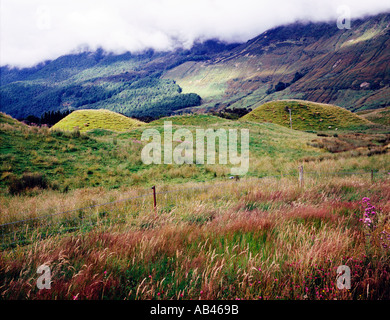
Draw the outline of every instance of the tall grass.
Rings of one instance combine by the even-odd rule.
[[[0,254],[0,274],[2,285],[0,292],[2,299],[386,299],[390,298],[389,251],[372,237],[368,247],[364,226],[359,220],[363,214],[362,198],[368,196],[378,209],[378,230],[389,228],[390,192],[389,178],[385,176],[372,183],[367,176],[329,177],[318,181],[308,177],[304,187],[299,187],[295,177],[232,180],[210,184],[188,183],[177,190],[168,185],[158,187],[158,204],[157,213],[153,210],[151,193],[135,201],[123,202],[111,209],[102,207],[85,215],[110,223],[95,224],[92,228],[80,227],[65,233],[57,233],[35,242],[4,250]],[[78,208],[92,203],[123,199],[125,195],[140,196],[146,189],[136,188],[106,191],[102,188],[74,190],[64,194],[49,190],[32,197],[20,196],[1,202],[2,222],[11,221],[18,216],[14,204],[29,201],[21,210],[33,207],[32,217],[52,212],[51,207],[57,203],[63,208]],[[36,268],[44,263],[51,267],[52,285],[51,290],[38,290],[36,286]],[[352,289],[338,290],[336,283],[338,265],[348,265],[352,272]],[[56,227],[80,214],[80,212],[58,217]]]

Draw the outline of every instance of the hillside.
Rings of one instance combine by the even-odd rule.
[[[268,102],[257,107],[252,111],[240,119],[244,120],[258,122],[266,122],[275,123],[290,128],[290,124],[289,109],[291,109],[292,123],[292,128],[296,130],[333,130],[351,128],[364,125],[369,125],[371,122],[349,111],[337,106],[325,104],[315,103],[307,101],[297,100],[284,100]]]
[[[48,179],[55,189],[64,190],[86,187],[118,188],[124,186],[182,183],[188,181],[206,181],[229,178],[231,164],[199,165],[192,164],[178,165],[163,164],[154,166],[143,164],[140,158],[141,151],[147,142],[140,141],[144,126],[135,126],[123,132],[101,129],[93,129],[79,133],[73,130],[74,123],[70,125],[70,131],[54,130],[44,127],[27,126],[7,116],[0,115],[0,193],[7,191],[13,180],[21,178],[26,173],[38,174]],[[340,131],[339,136],[320,137],[312,133],[295,130],[273,123],[259,123],[244,120],[234,121],[206,115],[191,115],[162,119],[147,125],[148,128],[155,128],[164,135],[163,120],[172,120],[175,130],[181,128],[189,129],[195,136],[197,128],[213,128],[214,124],[218,124],[218,129],[250,129],[250,161],[247,176],[277,175],[283,172],[287,173],[296,170],[298,163],[309,161],[307,165],[314,168],[326,166],[328,159],[334,159],[334,152],[338,153],[344,168],[352,165],[355,170],[357,165],[355,157],[370,154],[374,156],[365,158],[358,165],[365,169],[375,167],[386,167],[388,157],[382,147],[389,144],[389,134],[355,134],[351,132],[343,136]],[[81,111],[75,111],[71,115],[76,115]],[[84,122],[77,122],[81,127]],[[216,158],[219,151],[217,147]]]
[[[390,126],[390,107],[385,107],[387,108],[383,108],[375,110],[370,110],[359,112],[358,111],[358,115],[374,123]]]
[[[77,127],[81,132],[90,130],[95,129],[103,129],[117,131],[125,131],[143,125],[144,123],[135,119],[129,118],[123,115],[108,110],[100,109],[98,110],[78,110],[73,112],[61,120],[52,127],[52,129],[59,129],[73,131]]]
[[[205,181],[215,179],[228,178],[231,164],[199,165],[192,164],[184,165],[174,165],[164,164],[153,166],[143,164],[140,157],[142,149],[147,142],[140,141],[144,126],[135,126],[124,132],[99,129],[86,131],[84,119],[78,122],[70,122],[68,128],[72,131],[52,130],[46,127],[38,127],[22,125],[14,119],[12,124],[1,124],[0,131],[0,189],[5,193],[13,178],[20,178],[25,173],[38,173],[46,177],[60,189],[100,186],[110,188],[128,185],[143,185],[153,183],[180,183],[184,181]],[[288,163],[306,157],[315,157],[325,152],[309,145],[316,135],[293,130],[274,124],[233,121],[223,119],[224,123],[217,124],[219,129],[240,129],[245,128],[250,130],[250,149],[251,157],[248,175],[262,175],[268,173],[275,173]],[[197,128],[210,128],[210,122],[205,121],[201,124],[199,116],[193,116],[199,124],[188,126],[188,122],[179,124],[175,121],[176,117],[171,119],[175,125],[175,130],[181,127],[188,129],[195,135]],[[163,133],[163,120],[161,123],[149,124],[148,128],[152,127]],[[73,129],[73,125],[79,125],[82,132],[78,134]],[[83,111],[74,111],[69,117],[76,116]],[[87,110],[96,114],[100,111]],[[180,119],[189,119],[189,117],[184,117]]]
[[[218,109],[240,107],[253,107],[256,103],[284,99],[299,99],[338,105],[352,111],[384,107],[390,104],[390,75],[388,62],[390,58],[390,14],[383,14],[373,17],[352,21],[352,30],[339,30],[335,23],[297,23],[269,30],[227,53],[222,54],[212,60],[196,62],[187,62],[167,72],[163,78],[174,80],[183,88],[183,92],[195,92],[201,96],[205,107]]]

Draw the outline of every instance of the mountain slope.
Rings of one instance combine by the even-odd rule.
[[[180,49],[170,52],[157,52],[149,50],[139,54],[125,53],[117,56],[100,50],[66,55],[52,61],[46,61],[32,68],[15,69],[5,66],[0,68],[0,110],[19,119],[31,115],[40,116],[47,111],[87,109],[106,109],[144,120],[148,120],[192,110],[221,110],[225,108],[244,108],[274,100],[287,99],[299,99],[338,105],[352,111],[381,108],[390,105],[390,13],[353,21],[351,30],[339,30],[335,23],[297,23],[272,29],[242,44],[226,44],[216,40],[211,40],[195,44],[191,50]]]
[[[195,61],[206,60],[215,55],[233,48],[238,44],[225,44],[216,40],[209,40],[203,43],[196,43],[191,50],[180,49],[173,52],[157,52],[149,50],[139,54],[126,53],[119,55],[108,53],[100,49],[95,52],[87,52],[66,55],[52,61],[47,61],[32,68],[18,69],[6,66],[0,67],[0,110],[20,119],[32,115],[39,117],[46,111],[88,109],[107,109],[133,117],[135,116],[146,119],[169,115],[179,109],[201,105],[201,99],[197,94],[191,93],[181,94],[181,88],[172,80],[160,77],[163,72],[187,61]]]
[[[379,124],[390,126],[390,107],[386,107],[388,108],[383,108],[375,110],[370,110],[359,112],[358,113],[361,117],[366,119],[372,122]]]
[[[183,92],[194,92],[200,95],[207,106],[219,108],[230,107],[249,107],[256,103],[274,100],[295,98],[317,102],[336,104],[353,111],[383,107],[390,104],[390,67],[388,62],[390,58],[390,14],[382,14],[377,16],[353,21],[351,30],[339,30],[335,23],[298,23],[270,30],[225,54],[212,60],[201,62],[188,62],[167,72],[165,78],[174,80],[183,88]]]
[[[143,117],[165,115],[184,107],[199,105],[201,100],[197,94],[181,94],[181,88],[172,80],[160,79],[161,69],[158,65],[148,66],[152,62],[158,61],[163,54],[147,53],[140,55],[125,54],[117,56],[95,52],[64,56],[35,68],[18,70],[1,67],[0,110],[18,118],[22,118],[29,115],[40,116],[47,111],[60,111],[80,109],[98,109],[103,108],[122,113],[128,116],[135,116]]]

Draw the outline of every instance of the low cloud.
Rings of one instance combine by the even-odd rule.
[[[147,0],[143,1],[93,0],[1,0],[0,27],[0,64],[22,67],[34,65],[42,61],[87,48],[91,50],[102,47],[107,51],[118,53],[128,51],[137,52],[149,48],[161,51],[174,49],[179,46],[190,48],[194,41],[215,38],[228,42],[246,41],[270,28],[299,20],[314,21],[323,21],[336,20],[339,14],[338,8],[344,4],[350,8],[352,18],[389,11],[390,4],[389,0],[372,0],[368,1],[356,0],[241,0],[237,1],[225,0]]]

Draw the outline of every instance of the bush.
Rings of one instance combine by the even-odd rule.
[[[55,137],[60,137],[64,136],[64,131],[59,129],[53,129],[55,130],[51,130],[51,135]]]
[[[74,129],[71,133],[71,137],[74,138],[79,138],[80,136],[80,131],[79,127],[74,127]]]
[[[23,175],[21,178],[13,177],[11,180],[9,187],[9,193],[13,195],[19,194],[29,189],[38,188],[43,189],[47,189],[49,186],[49,184],[46,177],[43,175],[39,173],[34,173],[32,174],[28,173]]]
[[[230,109],[226,109],[222,111],[216,112],[211,112],[211,114],[222,118],[236,120],[242,117],[252,111],[252,109],[250,108],[234,108]]]
[[[290,85],[289,83],[285,83],[280,81],[280,82],[277,83],[275,87],[275,90],[276,92],[281,91],[285,89]]]

